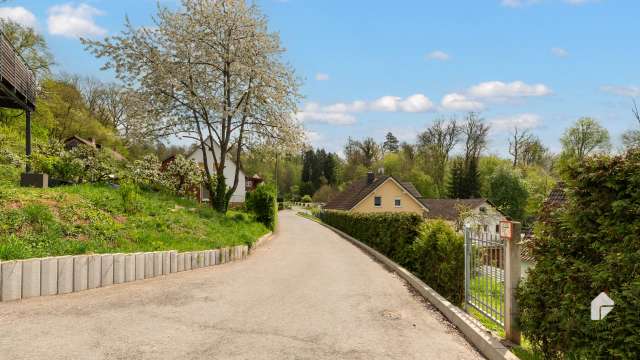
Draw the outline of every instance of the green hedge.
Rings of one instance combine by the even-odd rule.
[[[342,211],[324,211],[319,214],[320,219],[324,222],[345,232],[379,251],[401,265],[405,266],[410,256],[411,245],[418,236],[423,220],[419,215],[408,213],[372,213],[368,214],[360,213],[354,213]]]
[[[422,227],[419,238],[413,244],[411,261],[407,265],[410,270],[428,284],[441,295],[456,305],[461,305],[464,301],[464,236],[455,232],[451,226],[440,220],[426,222]]]
[[[592,158],[570,166],[567,172],[567,192],[569,199],[568,205],[544,217],[537,231],[534,252],[537,264],[519,290],[518,297],[521,309],[521,328],[526,337],[549,358],[576,358],[637,359],[640,351],[640,149],[629,153],[625,156]],[[601,321],[590,321],[590,301],[604,290],[615,302],[615,308]]]
[[[375,213],[367,214],[338,211],[324,211],[316,214],[322,221],[345,232],[379,251],[420,278],[439,293],[456,305],[461,305],[464,297],[464,240],[462,236],[457,234],[449,225],[441,221],[425,222],[421,216],[409,213]]]
[[[276,200],[275,190],[269,186],[265,185],[262,185],[257,187],[254,191],[247,193],[246,197],[245,206],[247,210],[255,214],[257,221],[263,224],[272,230],[275,228],[277,221],[277,212],[278,206]]]

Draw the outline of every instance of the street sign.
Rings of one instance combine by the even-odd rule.
[[[613,310],[614,305],[614,301],[603,292],[601,292],[598,296],[593,299],[591,303],[591,320],[595,321],[604,319],[607,314]]]
[[[512,237],[512,222],[510,221],[506,221],[502,220],[504,221],[500,221],[500,237],[506,239],[511,239]]]

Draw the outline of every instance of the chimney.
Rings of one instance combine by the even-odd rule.
[[[371,185],[374,181],[375,180],[375,176],[374,172],[370,171],[367,174],[367,185]]]

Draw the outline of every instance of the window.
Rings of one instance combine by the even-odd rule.
[[[399,198],[395,198],[394,204],[396,205],[394,206],[398,208],[401,207],[401,199]]]
[[[495,224],[495,229],[496,233],[500,233],[500,226],[498,223],[496,226]]]
[[[486,232],[488,231],[488,226],[487,225],[483,225],[483,231]]]
[[[382,198],[379,196],[375,196],[374,199],[374,206],[377,207],[381,207],[382,203]]]

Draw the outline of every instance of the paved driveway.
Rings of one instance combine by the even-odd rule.
[[[72,294],[0,304],[0,359],[368,359],[474,359],[480,356],[440,314],[411,293],[402,281],[349,243],[323,227],[290,211],[282,213],[280,233],[245,261],[133,283]]]

